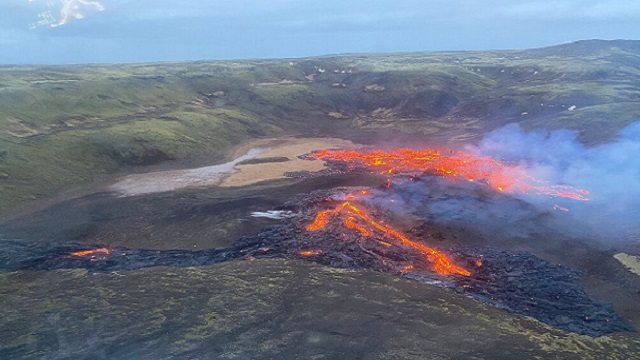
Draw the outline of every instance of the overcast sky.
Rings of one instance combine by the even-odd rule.
[[[126,0],[102,0],[95,2],[105,6],[101,12],[87,0],[76,0],[79,4],[84,19],[70,18],[66,24],[55,27],[47,24],[34,27],[43,11],[48,10],[59,21],[65,0],[0,0],[0,64],[49,63],[112,63],[181,60],[298,57],[342,53],[449,50],[518,49],[545,46],[585,39],[640,39],[640,0],[431,0]]]

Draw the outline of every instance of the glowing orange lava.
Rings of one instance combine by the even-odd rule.
[[[106,248],[96,248],[98,249],[87,250],[74,252],[70,254],[70,256],[77,257],[81,257],[90,256],[88,255],[94,256],[100,254],[109,254],[109,250]]]
[[[305,250],[300,252],[300,255],[305,256],[309,256],[318,255],[322,253],[322,251],[320,250]]]
[[[322,150],[311,153],[307,157],[311,159],[331,160],[351,164],[350,168],[362,167],[371,169],[382,174],[387,174],[425,172],[435,173],[444,177],[463,178],[472,182],[484,182],[497,191],[504,192],[514,192],[519,191],[525,193],[529,192],[557,197],[563,197],[578,200],[587,200],[588,191],[562,185],[547,185],[529,175],[522,169],[516,166],[507,165],[489,157],[484,157],[458,151],[450,151],[447,155],[432,149],[415,150],[411,149],[399,149],[388,151],[376,150],[368,152],[353,150]]]
[[[366,212],[349,201],[345,201],[333,209],[325,210],[319,212],[312,223],[307,226],[307,231],[315,231],[326,227],[331,219],[343,212],[346,216],[343,222],[344,226],[355,230],[366,237],[370,237],[375,229],[382,232],[386,238],[394,240],[397,244],[407,246],[419,251],[426,256],[428,260],[432,262],[434,271],[443,275],[449,275],[456,274],[465,276],[469,276],[471,273],[465,269],[456,265],[443,253],[439,251],[428,247],[420,243],[412,241],[402,233],[388,225],[382,223],[371,218]],[[351,195],[349,199],[354,198]]]

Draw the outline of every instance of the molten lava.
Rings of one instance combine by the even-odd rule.
[[[323,150],[314,152],[305,156],[308,158],[334,161],[348,164],[350,169],[363,168],[376,171],[381,174],[428,172],[451,178],[462,178],[474,182],[484,182],[497,191],[513,192],[518,191],[525,193],[530,192],[557,197],[563,197],[578,200],[587,200],[588,191],[562,185],[547,185],[529,175],[522,168],[505,164],[489,157],[484,157],[462,152],[450,152],[444,155],[440,151],[429,149],[418,150],[406,149],[398,149],[389,151],[378,150],[367,152],[352,150]]]
[[[305,256],[311,256],[323,254],[321,250],[305,250],[300,252],[300,255]]]
[[[106,248],[96,248],[98,249],[87,250],[74,252],[70,254],[70,256],[77,257],[85,257],[89,256],[94,257],[97,255],[103,254],[105,255],[109,254],[109,250]]]
[[[371,237],[375,230],[381,231],[385,238],[392,240],[398,245],[402,245],[410,247],[420,252],[427,257],[428,260],[432,262],[434,271],[443,275],[450,275],[454,274],[466,276],[472,274],[465,269],[454,264],[444,253],[413,241],[408,238],[402,233],[388,225],[382,223],[373,219],[363,210],[355,205],[350,201],[345,201],[333,209],[320,211],[316,216],[313,222],[305,228],[309,231],[315,231],[326,227],[332,219],[343,213],[344,215],[343,226],[357,231],[365,237]],[[381,243],[391,246],[390,243],[375,240]],[[347,198],[352,201],[355,197],[352,195]]]

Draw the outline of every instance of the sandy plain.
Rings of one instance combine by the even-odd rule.
[[[127,175],[119,179],[108,188],[122,196],[131,196],[154,193],[173,191],[184,188],[210,186],[234,187],[249,185],[269,180],[285,178],[285,173],[291,171],[318,171],[324,168],[324,162],[318,161],[307,161],[299,159],[298,156],[317,150],[332,148],[355,148],[355,144],[349,141],[335,138],[277,138],[257,140],[239,147],[232,152],[234,159],[225,163],[188,169],[170,170]],[[265,159],[265,163],[241,164],[248,159]],[[287,158],[287,161],[275,162],[270,162],[268,158]]]

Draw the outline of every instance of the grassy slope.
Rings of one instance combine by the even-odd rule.
[[[335,269],[302,262],[275,259],[231,262],[215,266],[192,268],[151,268],[121,273],[91,274],[83,270],[0,273],[0,333],[4,334],[0,347],[0,357],[27,359],[159,359],[170,358],[210,359],[303,359],[326,358],[372,359],[548,359],[639,359],[640,340],[632,334],[616,334],[595,338],[562,332],[525,317],[517,316],[433,286],[416,286],[415,282],[381,273]],[[26,315],[38,321],[23,321]]]
[[[611,140],[620,128],[640,117],[640,45],[636,42],[606,42],[592,41],[526,51],[390,54],[386,55],[348,55],[289,60],[260,60],[96,66],[50,67],[0,67],[0,212],[31,198],[45,196],[63,188],[87,182],[121,167],[154,164],[165,160],[209,156],[212,161],[222,160],[231,146],[258,137],[298,133],[352,137],[398,131],[419,135],[474,136],[510,122],[518,122],[527,127],[568,128],[578,130],[583,141],[593,143]]]

